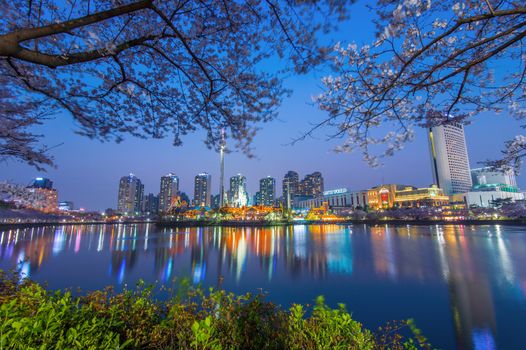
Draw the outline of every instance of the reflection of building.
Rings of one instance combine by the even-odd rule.
[[[118,201],[118,210],[121,214],[128,215],[136,215],[141,214],[142,210],[144,187],[139,178],[132,174],[128,176],[122,177],[119,182]]]
[[[230,199],[230,205],[237,207],[246,206],[248,203],[248,195],[246,189],[246,180],[245,176],[239,174],[230,178],[230,189],[229,193]]]
[[[271,206],[273,206],[275,201],[275,179],[269,176],[267,176],[267,177],[260,180],[260,191],[259,189],[260,196],[258,205]]]
[[[462,124],[456,123],[432,127],[429,131],[429,143],[432,165],[432,170],[434,182],[437,186],[443,189],[446,195],[466,192],[470,190],[472,186],[468,155],[464,133],[464,129]]]
[[[194,205],[199,206],[204,206],[211,207],[211,175],[206,173],[202,173],[195,176],[194,189]]]
[[[167,212],[172,204],[172,201],[178,196],[179,188],[179,179],[174,173],[170,173],[161,177],[160,189],[159,196],[159,212]]]

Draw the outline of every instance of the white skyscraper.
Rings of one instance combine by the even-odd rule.
[[[448,195],[470,191],[472,186],[472,182],[463,125],[458,123],[451,124],[433,127],[429,130],[429,143],[432,165],[433,178],[436,185],[443,189],[444,193]]]
[[[179,192],[179,179],[174,173],[170,173],[161,177],[160,191],[159,196],[159,212],[167,212],[172,204],[172,202]]]
[[[135,175],[131,174],[129,176],[121,177],[119,184],[118,199],[118,211],[125,215],[139,215],[142,211],[144,187],[140,180]]]

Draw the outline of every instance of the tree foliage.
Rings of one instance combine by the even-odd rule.
[[[389,156],[401,149],[406,142],[412,140],[415,126],[427,127],[456,122],[466,123],[479,113],[488,111],[499,112],[506,110],[520,121],[526,117],[526,87],[524,80],[526,73],[526,55],[524,51],[526,32],[526,5],[523,1],[491,0],[436,1],[422,0],[378,0],[372,10],[376,12],[376,39],[372,44],[359,47],[354,43],[335,45],[333,60],[334,74],[323,79],[325,91],[314,99],[320,108],[328,113],[328,117],[310,131],[327,125],[335,130],[334,136],[345,138],[337,150],[348,151],[359,148],[370,165],[378,165],[382,157]],[[497,166],[519,166],[526,149],[526,137],[521,135],[507,143],[502,160],[492,163]],[[386,134],[384,126],[389,130]]]
[[[172,134],[175,145],[180,145],[182,136],[199,128],[206,130],[206,145],[217,149],[222,127],[237,142],[237,146],[250,155],[250,144],[259,123],[268,121],[276,117],[276,108],[287,93],[280,80],[286,72],[304,73],[323,60],[328,50],[319,44],[316,34],[329,30],[346,15],[345,0],[332,0],[319,4],[315,1],[297,2],[267,0],[263,1],[169,0],[96,0],[78,1],[30,0],[30,1],[1,1],[0,37],[0,157],[18,159],[38,167],[53,164],[47,148],[39,146],[39,135],[34,134],[34,126],[42,122],[51,113],[64,110],[78,122],[80,134],[99,139],[120,141],[125,135],[159,138]],[[282,58],[283,64],[271,70],[263,70],[265,59],[277,57]]]

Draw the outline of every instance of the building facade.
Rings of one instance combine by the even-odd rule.
[[[275,194],[276,192],[275,179],[269,176],[260,180],[260,189],[259,191],[260,195],[259,204],[266,206],[274,206],[276,198]]]
[[[71,201],[60,201],[58,205],[58,210],[61,211],[72,211],[76,208],[74,208],[74,203]]]
[[[118,204],[117,208],[118,212],[123,215],[130,216],[139,215],[142,213],[143,205],[144,187],[139,178],[132,174],[128,176],[121,177],[119,184],[118,199]]]
[[[48,213],[56,212],[58,209],[58,195],[56,190],[51,188],[27,187],[6,182],[0,182],[0,200],[12,203],[19,207],[32,209]]]
[[[444,191],[445,195],[451,195],[457,193],[463,193],[469,191],[472,186],[472,180],[470,170],[469,161],[463,125],[458,123],[436,126],[429,129],[428,138],[431,158],[433,179],[435,184]]]
[[[512,170],[502,171],[498,171],[490,167],[483,167],[481,168],[471,169],[471,174],[474,191],[478,188],[491,187],[508,188],[510,192],[518,192],[517,184],[515,175]]]
[[[153,193],[150,193],[144,197],[144,212],[148,214],[154,215],[158,213],[159,211],[159,197],[154,195]]]
[[[33,180],[31,185],[27,187],[32,188],[37,188],[46,189],[50,190],[53,189],[53,183],[50,179],[41,177],[38,177]]]
[[[433,185],[431,187],[423,188],[406,187],[406,188],[396,191],[394,201],[394,205],[397,207],[409,208],[407,207],[435,207],[449,204],[449,196],[445,195],[442,189],[441,189]]]
[[[341,188],[325,191],[324,191],[322,195],[314,198],[306,198],[298,202],[297,208],[304,209],[319,208],[326,204],[333,209],[338,208],[361,209],[367,208],[368,202],[367,191],[351,191],[346,188]]]
[[[179,190],[179,179],[174,173],[170,173],[161,177],[159,197],[159,211],[164,213],[169,210],[171,206],[173,201],[177,198]]]
[[[285,175],[282,182],[282,187],[283,199],[286,207],[291,207],[295,196],[298,195],[299,178],[299,174],[294,171],[288,171]]]
[[[317,197],[322,195],[324,190],[324,180],[322,174],[319,172],[314,172],[314,173],[306,175],[304,179],[299,182],[298,187],[297,194],[301,196],[308,196]]]
[[[248,194],[246,188],[246,179],[244,175],[238,174],[230,178],[229,202],[230,206],[239,207],[246,206],[248,203]]]
[[[196,176],[194,182],[194,206],[202,206],[211,207],[211,175],[206,173],[201,173]]]

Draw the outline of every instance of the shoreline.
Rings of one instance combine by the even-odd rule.
[[[278,227],[304,225],[353,225],[362,224],[374,226],[383,225],[401,226],[412,225],[512,225],[526,226],[526,217],[519,219],[499,219],[491,220],[473,219],[453,221],[443,220],[410,220],[388,219],[383,220],[379,219],[352,220],[332,221],[302,221],[280,222],[252,221],[225,221],[221,222],[199,221],[163,221],[151,220],[109,221],[63,222],[58,221],[54,222],[11,223],[0,223],[0,229],[14,229],[38,227],[87,225],[152,224],[159,228],[182,227]]]

